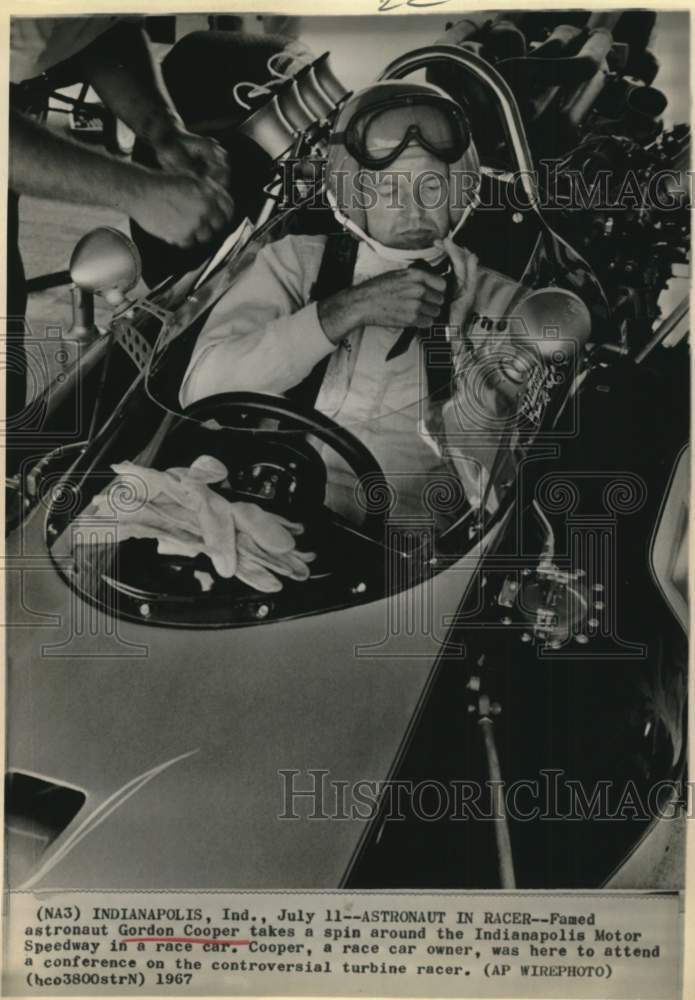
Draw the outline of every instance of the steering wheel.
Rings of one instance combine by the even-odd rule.
[[[369,449],[349,431],[315,409],[307,410],[281,396],[251,392],[227,392],[212,395],[196,401],[183,410],[183,416],[200,422],[213,419],[227,426],[226,422],[220,420],[221,412],[244,413],[262,417],[281,420],[311,434],[332,448],[349,466],[354,473],[361,487],[361,504],[367,513],[361,529],[375,537],[381,537],[384,532],[385,521],[391,506],[388,500],[392,491],[379,464]]]

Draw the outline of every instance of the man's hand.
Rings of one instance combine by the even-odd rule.
[[[182,175],[172,175],[149,172],[148,183],[138,190],[128,206],[129,212],[142,228],[172,244],[188,247],[198,243],[204,244],[211,240],[214,234],[225,227],[232,219],[234,208],[232,200],[225,190],[213,181]]]
[[[11,115],[10,180],[12,189],[18,192],[80,204],[102,205],[131,216],[147,231],[171,243],[184,246],[208,242],[216,232],[226,227],[233,218],[234,204],[226,191],[212,180],[181,174],[169,174],[117,159],[66,138],[13,111]]]
[[[215,140],[188,132],[165,87],[160,68],[153,56],[142,25],[122,22],[105,33],[80,56],[86,77],[105,104],[134,131],[136,135],[151,145],[163,170],[173,174],[189,174],[210,179],[226,188],[229,181],[226,153]]]
[[[368,325],[398,328],[412,327],[429,328],[438,316],[444,302],[446,283],[444,278],[416,268],[394,270],[377,276],[325,299],[318,306],[319,319],[328,339],[337,344],[354,329]]]
[[[157,160],[164,171],[171,174],[188,174],[213,181],[226,189],[230,181],[230,171],[226,151],[215,139],[188,132],[183,127],[176,127],[165,133],[154,145]]]
[[[441,249],[446,252],[452,263],[456,283],[449,312],[448,325],[456,327],[461,331],[464,329],[475,300],[477,285],[478,259],[475,254],[457,245],[451,237],[447,237],[439,243]]]

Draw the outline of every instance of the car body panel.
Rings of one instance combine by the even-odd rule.
[[[308,769],[328,770],[327,781],[383,781],[388,775],[431,676],[447,628],[441,623],[455,612],[473,576],[478,558],[469,556],[425,583],[390,598],[320,615],[227,630],[167,630],[113,618],[88,605],[64,583],[47,558],[41,512],[37,510],[8,546],[10,654],[8,682],[8,768],[83,790],[86,804],[41,859],[36,888],[336,887],[341,880],[365,827],[365,820],[282,820],[284,781],[277,771],[297,768],[296,788],[309,787]],[[95,809],[107,813],[119,790],[139,776],[184,754],[192,754],[154,775],[81,840],[78,850],[53,863]],[[314,807],[304,798],[296,803],[297,814],[307,815]],[[30,609],[42,609],[38,621]]]

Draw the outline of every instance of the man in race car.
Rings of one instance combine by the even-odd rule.
[[[480,180],[479,164],[463,108],[433,85],[384,80],[358,93],[345,103],[332,132],[326,169],[325,194],[344,232],[335,236],[289,236],[263,248],[214,307],[199,337],[179,393],[183,406],[220,392],[248,390],[288,394],[307,406],[313,406],[354,433],[368,446],[393,482],[404,511],[421,508],[422,486],[446,466],[437,438],[442,434],[442,403],[455,359],[466,340],[459,335],[475,312],[502,317],[519,285],[478,265],[476,257],[454,241],[454,235],[473,207]],[[445,324],[450,363],[442,371],[424,362],[423,339]],[[337,457],[328,464],[332,504],[346,510],[335,494],[342,488],[345,497],[353,490]]]

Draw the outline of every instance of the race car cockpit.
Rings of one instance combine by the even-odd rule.
[[[181,391],[195,346],[222,296],[251,271],[260,251],[314,223],[328,183],[305,184],[303,198],[252,231],[200,272],[179,308],[168,311],[149,303],[127,304],[113,324],[144,358],[149,353],[133,317],[162,326],[143,375],[58,487],[72,502],[53,501],[47,522],[47,542],[61,574],[83,597],[118,614],[159,625],[218,627],[273,621],[373,601],[426,580],[483,547],[512,504],[517,467],[540,429],[555,420],[570,387],[582,369],[592,331],[592,312],[600,314],[603,295],[587,264],[555,235],[540,214],[530,175],[523,175],[528,202],[540,231],[536,249],[520,280],[509,279],[504,315],[474,315],[463,332],[434,324],[415,344],[418,362],[404,369],[402,356],[388,360],[397,373],[396,388],[331,413],[330,398],[318,403],[315,372],[282,394],[264,392],[263,367],[229,392],[216,393],[186,405]],[[397,79],[430,63],[453,61],[481,86],[491,82],[498,112],[511,138],[509,158],[523,170],[528,154],[516,107],[503,79],[475,55],[439,46],[401,58],[385,75]],[[249,505],[292,525],[291,567],[273,564],[260,536],[228,528],[237,505]],[[211,555],[210,528],[195,522],[201,504],[231,531],[226,562]],[[433,86],[385,83],[376,86],[418,102],[437,90]],[[148,469],[175,479],[158,499]],[[181,481],[189,484],[192,469],[197,492],[181,506]],[[257,559],[255,575],[238,572],[238,542],[242,560]],[[313,238],[344,244],[345,235]],[[200,463],[215,463],[215,472],[200,473]],[[474,197],[459,216],[462,222],[474,206]],[[348,229],[355,222],[337,213]]]

